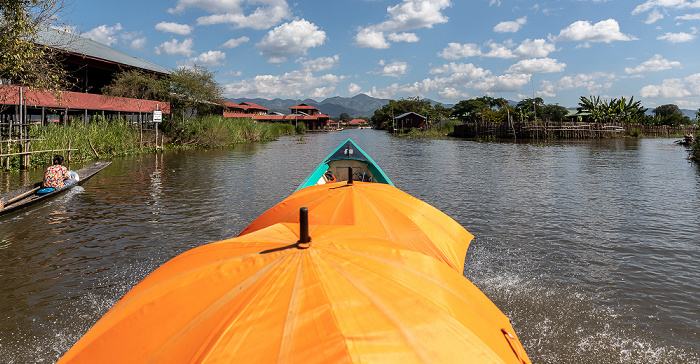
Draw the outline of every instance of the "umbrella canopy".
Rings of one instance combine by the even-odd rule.
[[[441,211],[393,186],[380,183],[355,182],[349,186],[345,181],[322,185],[310,186],[296,192],[263,214],[242,231],[239,236],[244,235],[279,222],[299,222],[299,208],[306,205],[312,213],[310,223],[318,225],[342,225],[355,226],[366,232],[435,258],[447,264],[461,274],[464,268],[465,255],[473,236],[454,220]]]
[[[487,297],[458,272],[433,258],[363,231],[354,226],[310,226],[311,243],[298,245],[300,224],[280,223],[236,238],[202,246],[183,253],[160,267],[129,291],[58,363],[214,363],[298,362],[303,363],[384,362],[451,363],[469,361],[483,363],[530,363],[507,318]]]

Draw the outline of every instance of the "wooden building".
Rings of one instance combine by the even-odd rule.
[[[427,125],[427,118],[423,116],[413,112],[409,112],[394,118],[394,127],[398,129],[411,128],[425,128]]]
[[[286,115],[282,115],[278,113],[273,113],[268,109],[253,103],[243,102],[239,104],[230,102],[226,102],[223,116],[230,118],[250,118],[256,121],[263,122],[277,122],[292,123],[296,125],[301,122],[305,124],[307,130],[311,131],[320,130],[325,130],[330,128],[330,116],[322,114],[318,108],[303,103],[296,106],[290,107],[291,114]]]

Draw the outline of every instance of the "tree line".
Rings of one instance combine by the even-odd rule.
[[[568,109],[557,104],[547,104],[541,97],[525,98],[516,103],[500,98],[494,98],[489,95],[460,101],[452,107],[448,108],[440,104],[431,105],[431,101],[416,97],[398,100],[391,100],[380,109],[376,110],[371,119],[375,126],[381,128],[390,128],[393,118],[408,112],[414,112],[424,116],[434,122],[441,122],[447,119],[456,120],[463,123],[478,122],[495,123],[513,121],[517,122],[534,121],[584,121],[602,123],[637,123],[647,125],[663,125],[676,126],[694,124],[693,120],[683,114],[680,108],[674,104],[661,105],[650,111],[641,105],[641,101],[623,97],[606,100],[598,96],[580,97],[576,113],[572,114]],[[700,116],[700,108],[696,114],[696,121]]]

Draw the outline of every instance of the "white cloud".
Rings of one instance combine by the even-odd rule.
[[[260,30],[272,27],[291,16],[289,6],[285,0],[179,0],[175,8],[168,9],[168,12],[174,14],[182,13],[185,9],[193,7],[208,11],[214,15],[203,16],[197,19],[197,25],[230,24],[237,28],[250,28]]]
[[[662,85],[648,85],[643,87],[640,92],[640,96],[646,98],[668,98],[695,97],[700,96],[700,73],[696,73],[683,79],[678,79],[676,78],[663,80]]]
[[[381,63],[384,67],[378,72],[372,72],[383,76],[394,77],[400,77],[406,74],[409,68],[407,62],[394,61],[394,62],[384,65]]]
[[[380,49],[384,49],[390,46],[386,39],[385,32],[390,32],[389,39],[395,38],[399,41],[408,41],[405,39],[414,39],[418,37],[413,34],[414,38],[405,36],[401,36],[396,32],[403,32],[423,28],[431,28],[436,24],[447,23],[448,17],[442,14],[442,10],[452,5],[449,0],[404,0],[399,4],[387,8],[388,16],[389,19],[381,23],[365,27],[360,27],[357,32],[354,45],[357,47],[367,47]]]
[[[379,31],[375,31],[370,29],[362,29],[357,33],[355,37],[355,41],[354,45],[357,47],[363,48],[386,49],[390,47],[390,43],[386,39],[383,32]]]
[[[552,52],[556,51],[556,47],[554,43],[550,43],[543,39],[534,39],[536,40],[525,39],[513,52],[519,57],[524,57],[535,58],[546,57]]]
[[[285,61],[287,57],[299,55],[306,55],[309,48],[317,47],[323,44],[327,38],[325,32],[319,29],[316,25],[302,19],[283,24],[269,31],[263,40],[255,45],[260,49],[263,56],[270,58],[269,62]]]
[[[350,83],[347,88],[347,91],[348,95],[353,96],[359,94],[361,90],[361,86],[355,83]]]
[[[548,56],[552,52],[556,51],[556,47],[554,43],[547,42],[545,39],[526,39],[514,49],[515,45],[512,41],[508,40],[502,43],[496,43],[491,41],[487,42],[485,46],[491,49],[486,53],[477,45],[473,43],[466,44],[450,43],[437,55],[443,58],[450,60],[479,56],[508,59],[517,58],[539,58]]]
[[[193,27],[189,25],[184,24],[180,24],[172,22],[166,22],[164,21],[159,23],[155,27],[155,29],[164,32],[173,33],[181,35],[187,35],[191,33],[193,29]]]
[[[649,0],[644,3],[636,7],[632,12],[633,16],[653,9],[660,8],[687,9],[685,8],[700,8],[700,1],[695,0],[691,1],[681,0]]]
[[[221,47],[222,48],[235,48],[241,45],[250,41],[250,37],[243,36],[242,37],[231,39],[224,43]]]
[[[495,32],[502,33],[513,33],[518,32],[523,25],[527,23],[527,15],[514,21],[508,21],[502,22],[496,25],[493,29]]]
[[[176,55],[180,55],[188,57],[194,52],[192,48],[194,45],[192,38],[188,38],[181,42],[176,39],[172,39],[171,41],[167,41],[156,47],[155,48],[155,53],[158,54]]]
[[[681,16],[676,16],[675,19],[682,20],[700,20],[700,13],[697,13],[693,14],[685,14]]]
[[[585,88],[590,92],[596,94],[608,89],[613,86],[611,81],[615,78],[614,74],[610,74],[602,72],[596,72],[589,74],[579,74],[575,76],[566,76],[555,82],[544,80],[541,87],[542,91],[550,92],[562,90],[568,90],[578,88]]]
[[[506,74],[504,75],[487,77],[480,81],[474,84],[474,88],[481,91],[492,92],[518,92],[522,87],[530,82],[531,75],[527,74]]]
[[[676,67],[681,67],[681,63],[677,61],[669,61],[663,58],[660,54],[653,55],[653,57],[634,68],[627,67],[625,70],[626,73],[637,73],[654,72],[666,70]]]
[[[696,38],[694,37],[697,37],[693,34],[683,32],[675,33],[671,33],[669,32],[665,34],[657,37],[658,40],[664,40],[670,43],[677,43],[688,42]]]
[[[444,48],[442,52],[438,53],[438,56],[450,60],[456,60],[462,58],[467,58],[481,55],[481,51],[479,46],[473,43],[466,44],[462,44],[450,42],[446,48]]]
[[[547,73],[561,72],[566,68],[566,64],[550,58],[535,58],[529,59],[522,60],[511,66],[506,72],[509,73],[524,74]]]
[[[296,61],[302,64],[302,70],[310,72],[318,72],[325,71],[336,68],[340,59],[339,55],[336,55],[332,57],[323,57],[311,60],[300,59]]]
[[[314,76],[312,73],[303,71],[294,71],[281,75],[258,75],[251,79],[247,79],[237,82],[228,84],[224,86],[226,97],[244,97],[253,98],[260,97],[264,98],[287,97],[301,97],[311,91],[326,87],[334,89],[339,82],[347,80],[347,76],[340,76],[329,74],[318,76]]]
[[[130,48],[135,50],[142,49],[145,47],[147,39],[144,37],[140,38],[137,38],[133,40],[132,41],[130,44]]]
[[[648,16],[647,20],[644,22],[647,24],[652,24],[664,18],[664,15],[660,13],[656,8],[655,10],[651,12]]]
[[[186,63],[192,65],[205,66],[219,66],[223,65],[226,57],[225,53],[221,51],[215,51],[211,50],[201,54],[197,57],[191,58]]]
[[[109,46],[115,44],[118,40],[116,33],[122,30],[122,27],[120,23],[118,23],[114,26],[110,27],[106,25],[102,25],[92,29],[89,31],[82,34],[82,36],[103,44]]]
[[[441,98],[451,100],[461,100],[470,99],[471,97],[467,92],[461,91],[455,88],[449,87],[448,87],[438,92],[438,94]]]
[[[568,41],[591,42],[602,42],[609,43],[615,41],[627,41],[636,40],[636,38],[622,33],[617,21],[613,19],[609,19],[593,24],[587,21],[578,21],[573,23],[561,31],[559,35],[555,39],[555,41]]]
[[[489,41],[486,45],[492,49],[487,53],[482,53],[483,56],[493,58],[502,58],[504,59],[517,58],[517,55],[515,55],[511,48],[515,46],[512,42],[509,40],[501,44]]]
[[[401,42],[414,43],[419,41],[419,39],[417,35],[413,33],[390,33],[387,38],[393,42]]]

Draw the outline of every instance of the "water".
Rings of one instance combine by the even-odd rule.
[[[532,361],[538,363],[677,363],[700,362],[700,237],[700,169],[686,160],[687,152],[668,139],[614,140],[551,143],[546,146],[524,143],[479,143],[462,140],[403,140],[379,131],[359,130],[307,135],[301,142],[295,137],[227,150],[195,151],[119,159],[84,185],[35,207],[0,219],[0,363],[55,362],[126,292],[157,267],[184,250],[234,236],[257,216],[293,192],[320,159],[350,136],[379,163],[396,186],[448,213],[476,236],[467,253],[465,274],[509,316]],[[5,191],[42,177],[40,171],[23,174],[0,174],[0,188]]]

